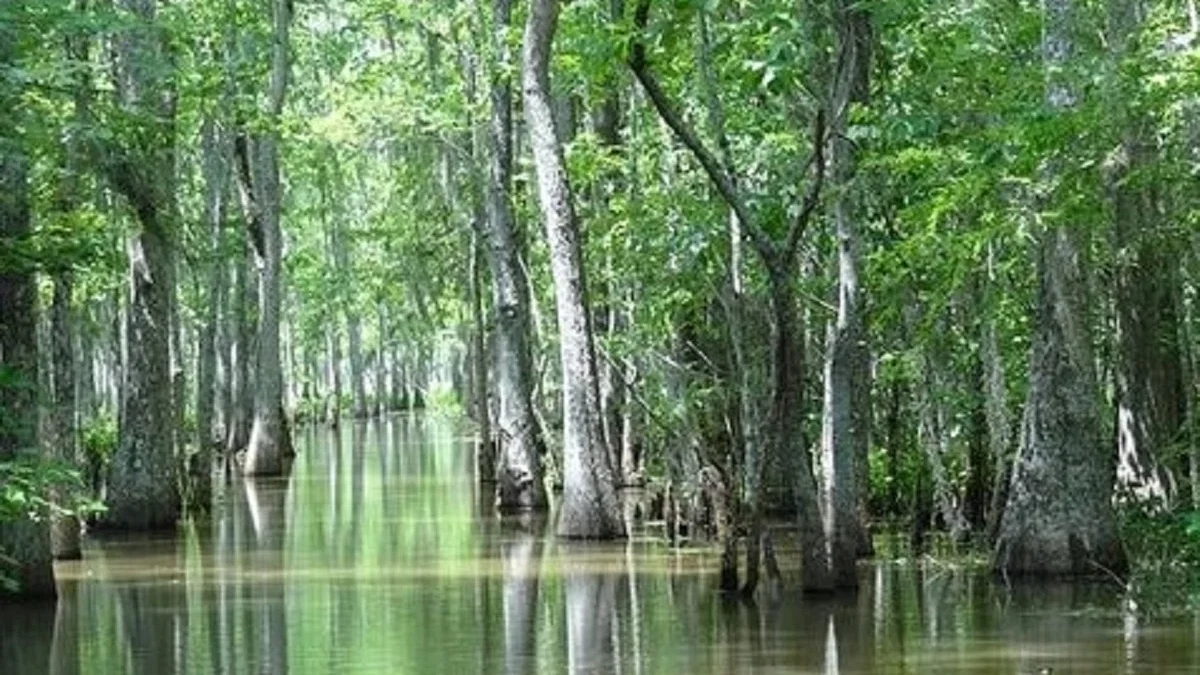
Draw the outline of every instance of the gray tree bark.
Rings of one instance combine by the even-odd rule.
[[[525,30],[523,79],[525,114],[534,157],[540,206],[550,246],[559,330],[563,385],[564,425],[563,433],[564,491],[557,531],[561,537],[602,539],[625,536],[625,530],[615,487],[613,469],[603,441],[593,334],[587,304],[586,279],[581,257],[578,226],[551,103],[549,73],[551,48],[558,17],[557,0],[533,0]]]
[[[220,308],[224,295],[225,267],[221,253],[222,232],[225,215],[225,180],[224,143],[215,121],[209,117],[202,128],[202,168],[204,180],[205,218],[209,231],[207,258],[207,293],[204,320],[200,327],[197,348],[196,430],[195,443],[197,454],[189,471],[194,500],[207,508],[211,493],[211,478],[214,466],[213,448],[218,444],[215,425],[217,364],[217,335],[220,321]]]
[[[279,129],[273,128],[268,132],[241,139],[246,142],[240,151],[242,195],[244,208],[251,226],[258,234],[254,236],[259,265],[259,304],[257,373],[254,403],[254,420],[242,471],[246,475],[278,475],[282,470],[282,458],[291,440],[284,437],[285,425],[282,418],[283,382],[280,353],[280,322],[282,271],[281,191],[278,153]],[[292,9],[290,0],[275,0],[272,4],[274,39],[268,95],[268,115],[273,124],[278,124],[285,99],[289,66],[289,31]]]
[[[257,314],[258,296],[257,290],[250,283],[254,265],[252,252],[245,246],[242,252],[233,262],[233,287],[227,329],[231,336],[229,358],[231,378],[230,383],[229,407],[226,414],[227,430],[224,462],[228,470],[233,455],[246,448],[249,439],[253,408],[255,364],[255,318]]]
[[[1117,531],[1111,500],[1115,475],[1112,458],[1099,436],[1098,392],[1088,319],[1083,250],[1069,224],[1058,224],[1043,232],[1038,243],[1038,285],[1030,361],[1030,379],[1018,457],[1014,467],[1008,503],[1003,516],[993,559],[995,568],[1009,575],[1089,575],[1103,571],[1120,574],[1127,569],[1127,559]],[[1067,111],[1076,105],[1078,94],[1065,78],[1073,63],[1077,11],[1074,0],[1046,0],[1042,53],[1049,77],[1046,99],[1050,109]],[[1049,175],[1060,169],[1051,161],[1045,169]]]
[[[1176,253],[1179,247],[1161,225],[1167,218],[1158,205],[1162,202],[1155,186],[1138,180],[1137,174],[1154,160],[1145,121],[1131,110],[1119,91],[1110,92],[1110,114],[1124,126],[1121,144],[1109,158],[1106,175],[1114,223],[1114,242],[1117,256],[1114,293],[1116,321],[1116,425],[1118,456],[1117,487],[1128,497],[1163,507],[1173,502],[1178,489],[1172,473],[1158,455],[1173,440],[1182,423],[1186,396],[1179,339],[1178,294],[1180,283]],[[1109,45],[1116,69],[1128,54],[1129,42],[1145,13],[1141,0],[1109,0]]]
[[[837,283],[837,316],[830,326],[826,349],[824,399],[822,419],[823,491],[826,504],[826,535],[837,555],[847,555],[843,549],[853,546],[853,555],[870,554],[872,547],[864,522],[866,497],[859,486],[859,474],[865,474],[870,422],[870,367],[859,280],[860,252],[854,182],[856,151],[847,134],[851,105],[867,103],[872,40],[869,14],[841,0],[833,0],[838,59],[833,88],[830,148],[832,180],[840,188],[833,205],[838,270]],[[838,523],[829,519],[836,513],[855,514],[850,522]]]
[[[492,284],[492,303],[495,320],[494,337],[495,390],[498,398],[497,432],[496,505],[503,511],[547,508],[542,459],[546,452],[542,428],[535,414],[531,396],[533,384],[530,345],[529,285],[521,259],[525,244],[524,233],[512,214],[512,119],[511,56],[505,37],[511,21],[511,0],[494,0],[492,46],[497,64],[491,75],[489,131],[489,175],[487,195],[487,252]]]
[[[126,243],[130,269],[129,296],[122,339],[123,365],[118,447],[110,464],[107,509],[98,523],[103,527],[133,531],[173,526],[180,510],[174,450],[176,420],[171,362],[173,271],[174,106],[174,86],[169,69],[161,66],[170,62],[164,36],[156,23],[156,3],[149,0],[124,0],[120,4],[133,23],[118,40],[117,93],[123,108],[141,117],[146,135],[131,147],[110,149],[107,170],[110,180],[133,209],[139,226]]]
[[[0,462],[35,457],[39,451],[37,389],[39,374],[37,348],[37,288],[33,268],[21,265],[19,259],[0,264],[0,362]],[[0,240],[5,241],[5,250],[27,245],[31,232],[31,218],[28,183],[28,161],[18,129],[21,93],[14,84],[3,82],[0,86]],[[15,570],[4,563],[6,571],[18,584],[22,595],[54,595],[55,591],[49,534],[44,523],[21,520],[0,523],[0,552],[15,564]],[[0,68],[7,70],[16,60],[17,26],[0,26]]]
[[[76,417],[78,398],[78,379],[75,343],[79,330],[78,322],[72,310],[74,272],[68,265],[55,270],[51,335],[53,374],[52,382],[53,396],[52,419],[54,456],[67,466],[79,467]],[[64,172],[59,184],[58,211],[69,218],[81,205],[80,178],[84,169],[82,160],[83,148],[77,131],[68,135],[62,147]],[[77,559],[81,556],[79,519],[73,516],[54,517],[51,526],[51,548],[55,559]],[[74,121],[81,125],[88,121],[91,81],[84,72],[75,77],[73,97],[75,106]],[[66,57],[78,63],[86,62],[88,57],[88,36],[77,36],[66,42]],[[74,5],[78,11],[86,10],[86,3],[81,0]]]

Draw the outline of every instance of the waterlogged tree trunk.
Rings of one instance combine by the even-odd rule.
[[[1003,358],[999,347],[996,322],[990,314],[994,305],[989,299],[994,287],[994,276],[993,251],[989,245],[987,277],[984,295],[984,315],[980,348],[980,355],[983,371],[984,407],[991,460],[993,464],[992,483],[986,523],[986,539],[990,544],[996,541],[1011,481],[1012,457],[1012,426]]]
[[[535,414],[531,398],[533,382],[530,343],[529,284],[520,258],[524,249],[524,231],[514,220],[511,206],[512,178],[512,99],[510,67],[511,59],[506,37],[511,18],[511,0],[493,0],[493,47],[497,64],[491,76],[489,129],[490,159],[487,198],[487,251],[492,283],[492,296],[495,319],[494,344],[495,389],[498,400],[497,432],[498,452],[496,503],[501,510],[526,509],[544,509],[547,503],[541,459],[546,453],[541,425]]]
[[[1117,255],[1114,294],[1117,350],[1116,381],[1117,485],[1123,495],[1161,508],[1169,505],[1178,493],[1173,475],[1159,455],[1174,439],[1182,423],[1186,391],[1181,377],[1183,361],[1180,349],[1177,293],[1179,288],[1177,246],[1161,224],[1167,218],[1159,207],[1161,200],[1154,185],[1140,176],[1155,161],[1145,118],[1130,109],[1119,91],[1111,93],[1110,115],[1124,126],[1121,144],[1109,158],[1107,180],[1114,221],[1114,241]],[[1146,11],[1139,0],[1109,0],[1110,48],[1119,68],[1121,59],[1128,58],[1129,42]]]
[[[797,339],[800,334],[791,287],[785,278],[786,268],[778,265],[769,273],[773,322],[771,334],[772,364],[772,402],[769,413],[767,442],[777,458],[793,453],[802,459],[796,463],[798,471],[796,497],[799,516],[803,586],[805,590],[820,591],[836,586],[857,586],[855,567],[855,541],[849,533],[832,539],[830,533],[837,535],[854,514],[852,501],[831,499],[835,494],[854,495],[848,491],[831,492],[827,487],[820,502],[807,448],[802,445],[801,416],[795,413],[803,407],[803,364],[800,359]],[[835,465],[833,477],[826,476],[826,486],[839,479]],[[852,510],[828,513],[838,506]],[[853,459],[837,458],[844,462]]]
[[[550,55],[558,14],[558,0],[533,0],[524,36],[524,61],[523,76],[525,113],[534,157],[539,201],[549,243],[559,328],[563,391],[564,492],[557,532],[561,537],[602,539],[625,536],[610,458],[604,444],[600,418],[597,372],[577,223],[560,144],[557,137],[551,104],[549,74]]]
[[[129,280],[128,303],[122,340],[123,364],[118,446],[109,468],[107,510],[98,523],[103,527],[128,530],[145,530],[174,525],[179,512],[174,445],[176,426],[171,360],[173,253],[172,249],[174,165],[174,96],[164,35],[157,23],[155,2],[124,0],[119,6],[129,14],[130,24],[118,41],[118,96],[123,107],[138,116],[145,135],[127,148],[110,148],[106,166],[110,181],[125,198],[136,214],[137,228],[128,239]]]
[[[74,276],[68,269],[58,272],[54,285],[51,319],[51,340],[53,370],[52,381],[53,395],[52,420],[54,457],[69,467],[79,467],[76,422],[76,374],[73,338],[76,328],[72,319],[71,302]],[[59,516],[52,519],[51,534],[51,549],[56,560],[77,559],[81,557],[79,520],[73,516]]]
[[[205,219],[209,229],[207,294],[204,319],[199,331],[197,363],[196,418],[195,446],[197,453],[189,470],[194,504],[207,507],[211,493],[211,480],[214,464],[213,450],[217,443],[214,415],[216,398],[217,346],[216,336],[220,320],[220,308],[224,294],[225,269],[221,249],[225,188],[224,181],[223,140],[212,118],[207,119],[202,130],[202,164],[205,186]]]
[[[472,400],[479,431],[477,458],[481,481],[494,482],[496,478],[496,460],[492,435],[487,372],[487,360],[486,333],[482,293],[481,251],[477,233],[483,226],[479,225],[471,235],[470,252],[470,290],[472,314],[471,344],[472,356],[470,361],[473,396]],[[477,214],[477,220],[482,220],[483,214]]]
[[[51,327],[53,405],[52,409],[53,455],[68,467],[79,467],[76,419],[78,392],[78,379],[75,343],[79,330],[78,322],[72,311],[74,272],[69,266],[55,271]],[[81,206],[80,178],[83,172],[82,150],[77,130],[67,136],[62,148],[64,172],[59,184],[59,212],[69,220]],[[51,520],[51,548],[55,559],[77,559],[81,557],[79,519],[73,516],[58,516]],[[91,83],[86,73],[78,73],[74,83],[75,122],[80,125],[88,121]],[[66,42],[67,58],[86,63],[88,56],[87,36],[76,36]],[[82,0],[75,4],[77,10],[86,10],[86,3]]]
[[[243,203],[252,232],[259,263],[259,304],[257,373],[254,403],[254,419],[243,469],[244,475],[278,475],[282,470],[282,459],[291,439],[284,438],[285,426],[282,416],[283,382],[280,353],[280,322],[282,274],[281,190],[278,152],[279,130],[275,127],[268,132],[240,138],[239,157]],[[267,114],[273,124],[277,124],[282,111],[288,78],[289,60],[288,38],[292,7],[290,0],[273,0],[274,39]]]
[[[33,268],[21,265],[19,259],[0,262],[0,354],[0,462],[35,457],[38,452],[37,361],[37,288]],[[28,159],[23,151],[23,139],[17,134],[21,92],[10,82],[0,82],[0,237],[6,252],[29,244],[31,221],[28,187]],[[49,534],[44,524],[23,520],[0,523],[0,553],[15,564],[15,570],[0,562],[19,585],[19,592],[26,595],[53,595],[55,591]],[[16,59],[17,28],[0,25],[0,68],[7,70]]]
[[[345,310],[348,340],[348,349],[352,395],[353,414],[355,418],[366,418],[366,390],[364,378],[364,368],[362,351],[361,322],[358,312],[347,303]],[[344,234],[340,234],[339,239],[340,246],[345,246]],[[342,254],[342,260],[348,259],[348,255]]]
[[[1118,536],[1111,500],[1115,469],[1099,433],[1101,426],[1097,409],[1098,392],[1088,319],[1082,250],[1069,224],[1056,224],[1042,233],[1038,243],[1036,312],[1031,347],[1029,388],[1022,426],[1019,454],[1013,472],[1008,504],[1002,520],[992,564],[1008,575],[1087,575],[1105,571],[1121,575],[1127,568],[1127,557]],[[1066,111],[1075,106],[1077,93],[1063,79],[1072,67],[1076,26],[1074,0],[1045,0],[1044,9],[1043,59],[1050,76],[1047,93],[1049,108]],[[1050,163],[1046,173],[1063,170]]]
[[[823,112],[815,118],[811,160],[814,172],[796,214],[786,228],[782,241],[775,240],[762,226],[739,189],[731,166],[723,166],[680,115],[651,71],[643,42],[634,40],[628,62],[660,116],[701,165],[709,179],[745,229],[745,233],[767,271],[771,314],[772,390],[763,457],[747,456],[745,471],[747,503],[751,510],[747,578],[743,593],[752,594],[757,586],[759,555],[762,546],[761,515],[756,504],[766,457],[782,457],[790,453],[806,458],[799,422],[803,417],[803,362],[797,339],[802,333],[795,310],[791,274],[799,243],[816,208],[824,178],[825,126]],[[810,463],[798,461],[797,499],[800,511],[803,587],[808,590],[827,590],[837,583],[855,583],[854,556],[835,556],[827,542]],[[635,11],[635,27],[644,31],[649,19],[650,0],[640,0]],[[835,523],[848,523],[854,514],[836,514]]]
[[[843,547],[853,545],[856,554],[870,555],[872,546],[863,521],[866,499],[859,487],[859,480],[865,485],[870,417],[870,368],[859,281],[860,258],[854,181],[856,145],[847,137],[851,105],[867,102],[871,31],[869,16],[866,11],[840,0],[834,0],[833,5],[837,32],[838,68],[835,76],[830,146],[832,177],[839,190],[833,205],[838,268],[837,287],[837,315],[830,328],[826,348],[824,402],[822,418],[823,487],[825,502],[837,505],[826,509],[826,536],[838,556]],[[829,519],[833,513],[851,513],[855,514],[851,522],[837,523]],[[848,576],[837,583],[856,585]]]
[[[253,317],[257,315],[257,291],[249,284],[253,269],[253,255],[245,248],[233,263],[233,294],[227,328],[232,336],[229,359],[231,375],[229,405],[226,416],[227,422],[227,433],[224,462],[227,473],[234,454],[246,448],[249,439],[253,408],[255,348],[255,322]]]
[[[945,462],[949,455],[951,433],[946,418],[946,407],[943,401],[944,387],[934,364],[940,361],[939,355],[926,353],[922,357],[921,362],[924,381],[919,398],[920,412],[918,438],[925,456],[933,492],[933,499],[952,540],[957,543],[963,540],[968,533],[968,526],[948,475]]]

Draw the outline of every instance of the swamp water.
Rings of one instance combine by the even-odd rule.
[[[753,605],[723,600],[715,591],[715,555],[698,549],[671,550],[642,529],[627,543],[592,545],[562,542],[548,535],[545,526],[496,518],[474,482],[471,446],[456,421],[429,415],[345,425],[340,432],[310,427],[297,431],[298,458],[287,480],[236,482],[211,522],[186,526],[176,534],[87,540],[84,561],[58,564],[59,601],[43,605],[0,605],[0,675],[144,673],[150,675],[198,674],[569,673],[673,674],[752,673],[1199,673],[1200,618],[1144,623],[1121,611],[1121,600],[1111,587],[1080,585],[1007,587],[978,572],[881,562],[862,565],[858,594],[814,599],[789,590],[765,595]]]

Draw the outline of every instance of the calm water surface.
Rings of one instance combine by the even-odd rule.
[[[538,524],[497,519],[475,486],[471,448],[456,421],[431,417],[400,417],[333,431],[313,428],[299,432],[297,461],[289,479],[236,484],[212,522],[190,526],[174,536],[89,540],[83,562],[59,565],[60,598],[56,606],[0,606],[0,674],[144,673],[148,674],[535,673],[1195,673],[1200,672],[1200,619],[1145,624],[1130,617],[1110,589],[1082,586],[1005,587],[975,573],[883,563],[863,565],[858,595],[814,600],[786,590],[763,597],[754,605],[725,602],[715,592],[711,557],[697,550],[671,551],[643,529],[628,543],[609,545],[568,544],[547,536]]]

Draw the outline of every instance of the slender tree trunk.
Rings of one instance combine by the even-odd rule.
[[[476,422],[479,427],[479,435],[477,449],[477,461],[480,479],[486,482],[494,482],[496,478],[496,461],[492,436],[489,403],[489,391],[487,377],[487,364],[486,333],[482,294],[481,252],[477,234],[473,232],[471,236],[470,255],[470,289],[472,313],[471,345],[473,354],[471,361],[471,380],[473,384],[473,400]],[[482,219],[482,213],[476,217]]]
[[[604,539],[625,536],[610,458],[604,447],[599,410],[598,383],[592,330],[587,304],[586,280],[582,263],[578,229],[560,143],[556,134],[550,94],[549,70],[551,49],[559,8],[556,0],[533,0],[525,32],[523,77],[525,113],[534,155],[539,201],[550,246],[559,328],[563,384],[564,426],[564,493],[557,531],[563,537]]]
[[[940,361],[939,355],[926,353],[922,358],[922,373],[924,381],[919,398],[920,404],[919,441],[925,455],[932,486],[934,501],[953,542],[961,542],[968,534],[968,526],[948,475],[945,463],[950,454],[950,444],[951,434],[947,420],[946,407],[942,400],[945,387],[935,364]]]
[[[80,458],[78,452],[76,420],[76,379],[73,337],[76,331],[72,316],[71,306],[73,283],[73,274],[69,271],[61,271],[57,276],[54,286],[51,326],[51,341],[53,356],[53,399],[52,417],[54,456],[69,467],[80,467]],[[73,516],[53,518],[51,530],[51,546],[55,559],[77,559],[81,557],[79,519]]]
[[[494,345],[495,388],[498,399],[497,432],[498,454],[496,504],[502,510],[547,508],[542,459],[546,453],[541,425],[535,414],[531,396],[533,383],[530,344],[529,285],[521,259],[524,243],[524,233],[512,214],[512,99],[509,50],[506,37],[511,19],[511,0],[493,0],[493,45],[498,63],[491,76],[489,129],[490,163],[487,197],[487,252],[491,275],[493,308],[495,320]]]
[[[362,350],[361,321],[357,311],[348,302],[344,309],[347,327],[351,385],[353,400],[353,414],[355,418],[366,418],[366,393]],[[344,235],[339,237],[342,246],[345,246]],[[344,255],[343,259],[348,259],[348,255]]]
[[[227,325],[232,337],[229,362],[231,375],[229,406],[226,416],[228,423],[224,463],[227,471],[234,454],[246,448],[249,439],[254,389],[252,376],[255,371],[255,323],[253,318],[257,313],[257,292],[249,283],[253,268],[252,255],[244,248],[233,264],[233,296],[231,300],[231,312]]]
[[[1005,372],[996,332],[996,322],[990,318],[990,303],[985,300],[983,331],[980,348],[984,371],[985,411],[990,454],[993,464],[992,485],[986,525],[986,539],[990,544],[996,541],[1002,516],[1007,500],[1013,462],[1011,455],[1012,443],[1012,422],[1010,418]],[[985,298],[991,293],[994,283],[993,276],[992,253],[989,247],[988,285],[985,291]]]
[[[74,274],[70,268],[58,269],[55,274],[51,323],[51,338],[53,369],[52,388],[53,394],[52,421],[53,455],[68,467],[81,468],[77,439],[78,376],[75,342],[80,332],[78,320],[72,309]],[[69,135],[63,145],[64,174],[59,185],[59,212],[70,218],[81,205],[82,147],[77,131]],[[77,559],[81,556],[79,519],[73,516],[53,518],[51,528],[51,548],[55,559]],[[91,83],[87,74],[76,74],[74,97],[75,111],[74,123],[82,124],[88,121]],[[88,59],[88,37],[83,36],[70,39],[66,43],[67,58],[82,62]],[[75,10],[86,11],[86,1],[80,0],[75,3]]]
[[[835,77],[832,106],[834,110],[831,127],[831,164],[833,181],[840,189],[833,205],[838,270],[837,283],[837,315],[830,327],[826,351],[824,408],[822,418],[822,449],[826,472],[825,489],[835,501],[842,501],[839,511],[852,506],[855,518],[839,525],[838,537],[852,537],[856,555],[870,555],[872,546],[865,524],[865,495],[859,486],[859,473],[865,488],[865,480],[870,420],[870,366],[866,342],[859,275],[860,260],[854,180],[856,158],[855,144],[846,137],[851,105],[867,103],[871,32],[869,14],[840,0],[834,0],[833,5],[837,33],[838,65]],[[833,485],[827,471],[832,467],[839,480]]]
[[[258,230],[255,245],[259,260],[259,337],[253,424],[243,470],[245,475],[278,475],[282,470],[282,458],[291,440],[283,437],[285,426],[281,413],[283,398],[283,380],[280,355],[280,322],[282,274],[281,190],[278,152],[279,130],[273,130],[246,140],[251,148],[243,148],[243,198],[251,217],[251,225]],[[290,0],[273,0],[274,39],[269,87],[269,115],[276,124],[282,111],[288,79],[289,57],[288,36],[292,10]],[[250,154],[254,157],[252,166],[248,167]]]
[[[202,158],[205,186],[205,217],[209,230],[207,258],[207,294],[204,319],[199,332],[197,361],[196,420],[195,445],[197,453],[189,470],[194,504],[206,508],[211,498],[211,478],[214,467],[213,449],[217,444],[214,420],[215,415],[217,362],[217,334],[220,318],[220,308],[224,294],[222,288],[226,277],[221,252],[225,190],[224,183],[223,140],[211,118],[205,122],[202,132]]]

